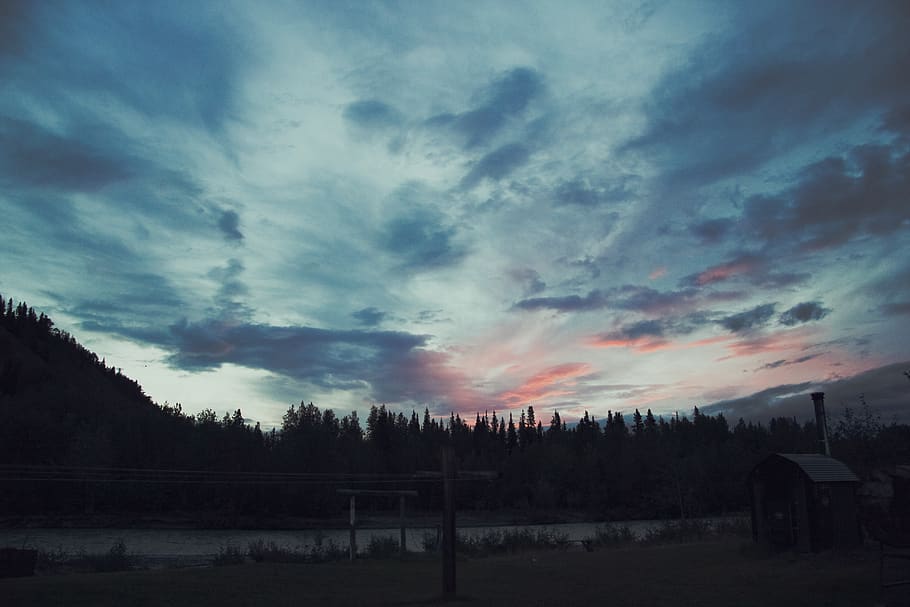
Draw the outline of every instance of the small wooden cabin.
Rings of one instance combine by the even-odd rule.
[[[748,477],[751,505],[753,540],[767,542],[780,549],[794,548],[804,552],[816,552],[833,548],[846,548],[858,546],[863,542],[858,514],[856,493],[860,483],[858,477],[842,462],[822,454],[782,454],[770,455],[754,467]]]

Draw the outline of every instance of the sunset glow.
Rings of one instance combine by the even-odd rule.
[[[659,416],[700,405],[729,416],[766,417],[813,390],[840,390],[846,403],[885,385],[878,407],[888,415],[907,416],[900,366],[910,359],[910,86],[905,8],[897,4],[737,3],[533,2],[523,8],[483,3],[359,3],[354,10],[330,3],[73,3],[16,2],[0,19],[0,125],[1,293],[27,302],[142,385],[156,402],[180,402],[187,411],[241,409],[248,419],[275,427],[289,405],[304,400],[338,412],[367,411],[374,404],[439,416],[526,408],[563,412],[567,420],[648,406]]]

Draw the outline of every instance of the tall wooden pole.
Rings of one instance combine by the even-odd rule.
[[[456,590],[455,552],[456,545],[455,504],[455,463],[454,450],[451,445],[445,445],[442,452],[442,466],[444,497],[442,547],[443,579],[443,597],[448,598],[454,597]]]
[[[405,495],[399,496],[400,514],[400,558],[404,560],[407,551],[406,544],[405,512]]]
[[[356,540],[356,519],[355,500],[355,496],[351,494],[350,499],[350,561],[355,561],[357,549]]]

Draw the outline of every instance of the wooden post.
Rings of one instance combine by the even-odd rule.
[[[407,551],[406,544],[405,512],[405,495],[399,496],[400,514],[400,558],[404,559]]]
[[[443,446],[442,457],[442,465],[444,498],[442,550],[443,578],[443,598],[453,598],[456,590],[455,551],[456,547],[455,502],[455,464],[454,451],[451,445]]]
[[[355,561],[357,549],[356,542],[356,523],[355,500],[355,496],[351,494],[350,499],[350,561]]]

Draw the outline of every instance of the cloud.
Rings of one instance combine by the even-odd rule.
[[[726,217],[703,221],[689,226],[691,233],[700,239],[702,244],[716,244],[722,241],[732,229],[736,221],[732,218]]]
[[[531,268],[519,268],[508,271],[509,277],[521,285],[525,295],[533,295],[541,292],[546,289],[546,284],[541,278],[539,273],[535,270]]]
[[[771,288],[781,288],[801,284],[812,278],[809,273],[801,272],[789,272],[773,269],[774,265],[770,263],[768,253],[759,253],[747,252],[737,254],[727,261],[709,267],[704,270],[687,276],[680,280],[680,286],[701,287],[728,281],[738,281],[760,287]]]
[[[29,16],[29,3],[25,0],[4,0],[0,5],[0,56],[7,53],[14,53],[22,51],[26,38],[25,32],[27,32],[30,26],[28,22]]]
[[[400,112],[393,107],[381,101],[373,99],[355,101],[346,106],[343,115],[345,119],[360,127],[372,129],[384,129],[399,126],[403,120]]]
[[[910,190],[910,153],[900,153],[888,146],[864,145],[855,147],[846,157],[829,157],[806,168],[795,186],[775,196],[753,196],[744,204],[743,227],[746,234],[770,247],[779,246],[787,250],[817,251],[840,245],[860,236],[884,236],[900,230],[910,218],[910,208],[906,203]]]
[[[533,100],[541,95],[544,90],[544,84],[541,76],[536,70],[526,67],[516,67],[504,73],[479,94],[481,101],[475,108],[460,114],[440,114],[429,119],[428,124],[448,127],[459,136],[465,149],[475,148],[486,143],[503,128],[510,118],[521,115]]]
[[[910,314],[910,301],[903,301],[901,302],[895,302],[884,304],[881,307],[882,312],[887,315],[893,316],[898,315],[906,315]]]
[[[364,331],[323,329],[303,326],[275,326],[252,323],[233,323],[210,319],[198,322],[180,321],[171,327],[171,346],[176,350],[169,358],[171,366],[191,371],[217,368],[226,363],[269,371],[318,388],[346,391],[365,391],[374,401],[403,404],[425,404],[435,411],[462,410],[487,402],[471,389],[468,380],[451,365],[447,354],[424,349],[429,337],[396,331]]]
[[[674,338],[689,335],[701,328],[714,322],[712,313],[697,312],[681,316],[663,316],[659,318],[639,321],[595,336],[587,343],[592,346],[601,348],[624,347],[645,353],[661,350],[699,347],[709,345],[728,339],[712,337],[690,342],[675,341]]]
[[[873,413],[881,416],[882,422],[889,423],[894,419],[901,423],[910,423],[910,411],[906,408],[907,379],[902,373],[910,368],[910,360],[874,368],[846,378],[838,378],[776,386],[744,397],[716,402],[699,408],[706,414],[722,413],[730,419],[744,418],[760,421],[779,416],[794,417],[806,421],[815,419],[810,392],[821,391],[825,393],[826,408],[830,426],[834,428],[845,406],[856,408],[859,404],[859,396],[863,395]]]
[[[821,356],[823,354],[817,353],[803,356],[792,360],[782,359],[763,365],[759,368],[754,370],[755,371],[770,370],[803,363]]]
[[[601,309],[608,305],[608,299],[602,292],[594,290],[585,296],[574,295],[554,297],[541,297],[524,299],[515,304],[515,308],[526,310],[551,309],[560,312],[580,312]]]
[[[105,149],[93,145],[91,141],[82,137],[57,134],[30,122],[8,117],[0,116],[0,168],[0,178],[10,184],[36,188],[49,188],[67,191],[93,192],[113,183],[127,179],[134,171],[132,159],[121,150],[119,154],[114,154]],[[117,139],[117,135],[108,131],[102,138]]]
[[[350,315],[362,325],[371,327],[379,325],[387,315],[386,313],[374,307],[367,307],[354,312]]]
[[[667,348],[670,344],[669,340],[664,338],[665,330],[664,322],[656,320],[647,320],[635,323],[614,331],[600,334],[590,341],[590,345],[602,348],[621,347],[632,348],[641,352],[649,352]]]
[[[152,119],[174,119],[193,129],[201,125],[210,133],[221,136],[234,108],[236,81],[249,54],[244,52],[246,24],[235,23],[236,13],[223,7],[196,6],[178,12],[168,11],[166,5],[125,3],[103,9],[90,4],[66,3],[60,5],[35,5],[29,8],[28,18],[20,22],[30,29],[20,33],[23,39],[16,68],[7,72],[4,78],[30,92],[43,91],[43,99],[60,106],[66,99],[91,97],[128,108]]]
[[[660,266],[651,271],[647,277],[651,280],[656,280],[663,277],[667,274],[667,270],[666,266]]]
[[[239,216],[236,211],[230,210],[226,210],[221,212],[218,222],[218,226],[227,240],[232,241],[238,241],[243,240],[244,236],[239,229]]]
[[[831,310],[823,307],[821,302],[814,301],[800,303],[782,313],[779,319],[780,323],[787,326],[792,326],[813,321],[822,319],[829,314]]]
[[[718,321],[723,327],[732,332],[737,333],[751,330],[755,328],[767,325],[774,313],[775,309],[775,304],[763,304],[744,312],[728,316]]]
[[[564,180],[559,183],[554,192],[554,198],[557,204],[564,205],[576,205],[582,207],[595,207],[609,202],[626,200],[635,194],[630,184],[635,180],[630,177],[619,179],[617,183],[612,186],[592,183],[590,179],[582,177],[577,177],[570,180]]]
[[[728,280],[733,277],[751,272],[757,267],[759,262],[754,256],[748,255],[744,255],[734,260],[710,267],[700,273],[684,278],[680,284],[690,284],[694,286],[703,286]]]
[[[456,239],[457,232],[455,227],[448,225],[443,215],[432,207],[424,206],[418,206],[402,211],[387,221],[381,234],[380,243],[383,248],[398,257],[406,268],[418,270],[423,269],[436,268],[457,263],[465,256],[466,250]]]
[[[462,180],[459,186],[463,189],[470,189],[476,186],[484,179],[489,179],[495,182],[506,177],[514,171],[527,163],[530,157],[530,151],[525,145],[518,143],[510,143],[496,149],[481,157]]]
[[[700,294],[697,289],[691,288],[672,291],[659,291],[645,286],[625,285],[605,290],[594,289],[586,295],[575,295],[529,298],[518,301],[513,307],[517,309],[528,310],[549,309],[561,312],[582,312],[602,309],[629,310],[649,314],[666,314],[686,312],[702,302],[717,299],[726,299],[727,295],[723,293],[712,293]]]
[[[771,4],[757,11],[733,12],[731,34],[711,36],[674,70],[670,70],[655,87],[646,106],[647,128],[623,147],[625,151],[640,151],[669,168],[663,179],[668,186],[702,185],[756,169],[772,158],[824,133],[833,124],[846,126],[887,114],[891,117],[910,95],[910,85],[903,76],[906,65],[894,57],[906,57],[907,47],[901,3],[895,1],[871,10],[863,5],[843,4],[836,10],[821,10],[808,3],[788,12],[785,20]],[[850,27],[851,36],[836,36]]]
[[[501,402],[507,407],[552,398],[574,395],[579,381],[591,375],[592,367],[586,363],[570,362],[547,368],[535,374],[523,382],[519,387],[503,392],[497,396],[497,400]]]

